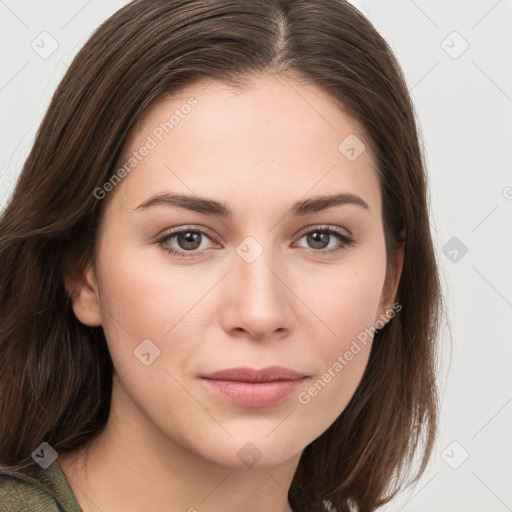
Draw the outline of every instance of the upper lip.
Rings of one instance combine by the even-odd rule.
[[[271,366],[258,370],[256,370],[249,367],[237,367],[218,371],[202,376],[207,379],[236,381],[245,382],[264,382],[284,380],[295,380],[303,378],[307,375],[284,367],[276,366]]]

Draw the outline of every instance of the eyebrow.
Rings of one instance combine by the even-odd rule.
[[[140,209],[144,210],[153,207],[162,205],[181,208],[207,215],[216,216],[232,219],[234,216],[234,212],[226,203],[194,195],[182,194],[166,192],[162,192],[154,195],[139,205],[134,211]],[[293,204],[286,214],[287,215],[302,216],[321,211],[338,206],[345,205],[353,205],[361,207],[369,212],[370,208],[366,202],[360,197],[351,193],[340,192],[332,195],[322,195],[316,196],[303,200],[299,200]]]

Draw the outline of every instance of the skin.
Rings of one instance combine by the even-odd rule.
[[[386,257],[379,182],[370,145],[359,125],[340,111],[326,93],[311,84],[261,74],[241,91],[215,81],[197,82],[177,95],[155,103],[131,132],[119,161],[120,166],[142,145],[155,128],[192,96],[199,102],[105,197],[96,258],[79,277],[65,276],[66,288],[73,293],[75,316],[86,325],[103,327],[115,368],[111,412],[106,429],[88,448],[60,454],[58,459],[84,511],[209,511],[291,511],[286,496],[303,450],[335,421],[354,394],[367,364],[372,339],[308,404],[298,402],[298,392],[308,390],[349,348],[359,333],[374,325],[392,307],[403,262],[403,244],[398,251],[396,281],[386,274]],[[282,365],[309,375],[299,390],[277,405],[252,409],[228,401],[204,388],[200,375],[240,365],[260,369],[271,365]],[[136,208],[145,200],[162,191],[192,194],[225,202],[234,213],[232,220],[162,204],[148,208]],[[203,236],[193,258],[178,258],[166,252],[155,241],[158,236],[177,228],[208,228],[214,237]],[[370,209],[349,203],[301,216],[284,215],[296,200],[348,191],[363,199]],[[331,234],[322,246],[306,235],[320,225],[342,228],[357,240],[357,244],[329,254],[324,251],[342,244]],[[351,162],[337,147],[351,133],[367,145],[361,155]],[[142,340],[149,338],[160,349],[160,355],[147,367],[133,353]],[[247,237],[252,237],[264,252],[250,264],[235,251]],[[258,449],[261,458],[250,468],[236,455],[248,441]],[[186,253],[182,240],[175,237],[164,245]]]

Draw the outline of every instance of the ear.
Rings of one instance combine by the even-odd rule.
[[[84,272],[80,274],[73,273],[68,271],[64,273],[64,282],[66,290],[71,297],[72,305],[75,315],[80,322],[89,326],[98,326],[102,324],[100,303],[98,290],[97,279],[94,264],[90,263],[86,268]]]
[[[400,243],[396,250],[396,255],[394,265],[394,267],[388,269],[383,287],[379,309],[380,317],[375,321],[380,320],[380,323],[385,320],[386,324],[390,319],[386,311],[392,310],[401,276],[403,267],[405,244],[405,227],[400,234]]]

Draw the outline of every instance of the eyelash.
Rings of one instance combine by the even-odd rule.
[[[299,235],[299,239],[311,233],[315,232],[326,233],[330,235],[334,235],[341,244],[333,248],[326,250],[319,249],[301,248],[308,254],[318,255],[319,254],[332,254],[358,244],[354,238],[347,235],[341,229],[325,226],[317,226]],[[211,232],[198,228],[193,228],[187,227],[174,230],[158,238],[155,242],[163,251],[170,253],[173,257],[184,258],[195,258],[201,251],[182,251],[163,245],[169,241],[177,235],[184,232],[197,232],[211,239],[213,238]]]

